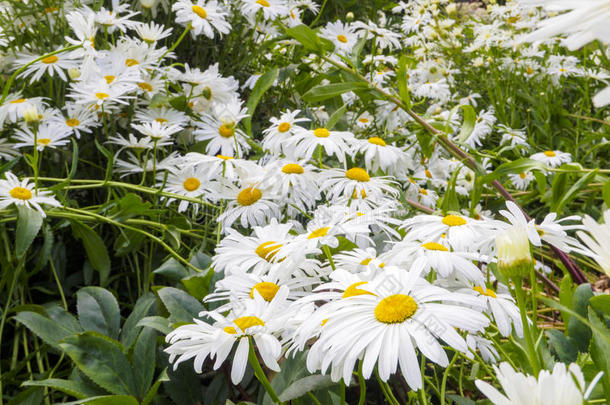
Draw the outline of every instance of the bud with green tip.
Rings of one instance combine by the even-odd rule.
[[[533,265],[533,261],[531,256],[529,239],[528,239],[526,231],[523,227],[512,226],[503,233],[497,236],[496,240],[498,263],[498,268],[501,274],[510,279],[521,278],[526,277],[530,272]]]

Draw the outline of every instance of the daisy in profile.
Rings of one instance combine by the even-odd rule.
[[[529,186],[529,185],[535,178],[531,171],[526,171],[528,172],[524,172],[516,174],[509,174],[508,176],[511,182],[515,187],[516,189],[521,190],[526,190]]]
[[[580,367],[574,362],[567,367],[564,363],[557,362],[551,371],[543,370],[539,373],[538,378],[515,371],[506,361],[497,366],[493,366],[497,378],[505,393],[503,394],[487,382],[476,379],[475,384],[480,391],[489,398],[494,405],[528,405],[532,404],[549,405],[582,405],[584,401],[585,379]]]
[[[345,131],[331,131],[323,127],[319,127],[313,130],[298,131],[292,138],[292,144],[294,147],[294,158],[310,160],[314,154],[318,149],[319,145],[323,148],[327,156],[335,155],[341,163],[346,164],[345,155],[350,152],[355,140],[353,133]]]
[[[378,48],[393,50],[394,48],[401,49],[401,34],[392,31],[381,27],[369,20],[368,23],[357,21],[353,24],[354,28],[357,30],[357,34],[362,37],[367,33],[369,37],[373,38]]]
[[[465,307],[474,302],[470,296],[449,292],[441,288],[430,285],[421,278],[421,268],[411,268],[408,272],[401,269],[388,269],[359,289],[369,292],[330,302],[318,309],[327,320],[320,328],[318,340],[312,345],[307,358],[307,366],[310,373],[319,370],[324,374],[331,368],[330,375],[334,382],[342,378],[348,385],[357,361],[362,360],[364,378],[370,377],[376,364],[380,379],[386,381],[396,372],[398,365],[410,388],[417,390],[422,388],[422,378],[416,349],[424,356],[443,367],[447,366],[449,361],[439,339],[449,346],[464,353],[468,352],[468,346],[456,329],[464,330],[475,333],[482,331],[488,324],[488,319],[478,311]],[[312,320],[318,320],[315,315]]]
[[[289,14],[289,10],[284,0],[242,0],[241,9],[242,13],[252,21],[254,21],[256,14],[261,11],[265,20],[273,20],[277,17],[287,16]]]
[[[262,182],[268,184],[281,199],[280,201],[294,211],[299,211],[290,206],[293,204],[303,211],[310,211],[315,205],[320,196],[320,192],[318,184],[319,174],[314,166],[308,164],[304,161],[296,162],[287,160],[272,161],[265,166],[267,176]]]
[[[241,182],[241,186],[239,188],[230,183],[226,182],[217,194],[221,198],[225,199],[229,201],[224,211],[217,219],[225,230],[230,227],[239,220],[239,224],[245,228],[264,225],[268,224],[272,218],[280,218],[280,212],[279,208],[275,201],[276,196],[272,194],[268,188],[263,188],[257,180],[252,181],[246,180]]]
[[[20,153],[16,149],[13,143],[9,142],[9,140],[7,139],[0,139],[0,158],[2,159],[9,160],[13,159],[18,156],[19,156]]]
[[[165,145],[173,144],[172,136],[184,129],[180,126],[175,124],[169,124],[157,121],[153,121],[151,122],[145,122],[141,124],[133,124],[130,126],[143,135],[150,138],[155,142],[159,142]]]
[[[603,215],[604,223],[600,224],[588,215],[585,215],[582,221],[585,229],[577,232],[578,236],[588,248],[582,252],[595,260],[606,275],[610,276],[610,249],[607,248],[610,246],[610,210],[606,210]]]
[[[520,145],[522,146],[529,147],[526,136],[524,130],[519,130],[510,128],[502,124],[497,124],[498,128],[499,128],[502,135],[501,144],[509,144],[512,146]]]
[[[30,84],[39,81],[46,73],[52,78],[56,75],[64,82],[68,80],[67,76],[65,72],[70,69],[77,68],[79,63],[72,57],[70,53],[64,52],[43,58],[29,65],[23,72],[19,74],[18,78],[27,77],[31,77]],[[39,58],[39,55],[21,54],[15,61],[15,66],[18,68],[26,65]]]
[[[539,161],[544,163],[549,166],[553,168],[557,167],[565,163],[570,163],[572,160],[571,154],[557,150],[547,150],[542,152],[536,153],[530,156],[531,159]]]
[[[385,258],[377,255],[375,248],[370,247],[364,249],[356,248],[333,255],[333,258],[338,268],[344,269],[352,273],[368,273],[377,271],[383,269],[386,265]]]
[[[355,167],[348,170],[338,169],[329,169],[320,174],[327,179],[321,185],[321,190],[326,193],[327,198],[332,201],[343,196],[355,196],[355,198],[369,197],[373,199],[380,198],[385,194],[397,196],[399,191],[393,187],[394,182],[387,177],[371,177],[367,171],[361,168]]]
[[[234,305],[235,311],[230,312],[226,317],[217,311],[203,312],[199,316],[207,316],[215,322],[211,325],[198,319],[194,319],[195,323],[181,326],[166,336],[166,341],[171,345],[164,351],[170,355],[170,363],[174,363],[174,370],[181,363],[194,357],[194,368],[197,373],[203,372],[203,365],[207,357],[214,360],[213,370],[217,370],[225,361],[237,343],[237,347],[232,359],[231,380],[235,385],[242,381],[248,362],[249,342],[251,337],[265,365],[273,371],[280,371],[278,360],[282,352],[281,344],[276,336],[284,330],[289,317],[293,315],[290,311],[286,311],[286,299],[289,292],[287,287],[282,287],[275,295],[272,301],[268,302],[255,290],[254,299],[241,301],[241,305]]]
[[[274,155],[278,156],[282,153],[287,156],[291,153],[291,149],[289,147],[289,139],[296,133],[300,131],[305,131],[305,129],[297,124],[300,123],[308,122],[309,118],[297,118],[297,117],[301,110],[293,110],[295,111],[286,110],[279,118],[273,117],[270,120],[272,125],[263,131],[264,137],[262,143],[262,147],[270,152]]]
[[[40,152],[46,148],[52,148],[52,149],[69,144],[71,132],[65,128],[52,123],[43,122],[38,127],[35,133],[29,128],[25,126],[15,131],[15,139],[20,142],[15,143],[15,146],[20,148],[25,147],[36,147]]]
[[[225,20],[228,14],[217,1],[213,0],[206,2],[201,0],[197,0],[195,4],[188,0],[178,0],[172,7],[172,11],[176,12],[176,22],[182,25],[190,28],[192,37],[195,38],[202,33],[209,38],[215,38],[214,28],[221,36],[230,32],[232,26]]]
[[[242,157],[243,153],[249,151],[250,147],[246,139],[247,136],[241,129],[237,128],[239,121],[247,116],[247,110],[241,106],[243,102],[235,98],[229,104],[223,105],[214,105],[212,112],[204,115],[201,122],[196,122],[197,128],[193,133],[198,141],[209,141],[206,147],[206,153],[210,154],[219,153],[226,156],[231,156]]]
[[[176,125],[184,127],[189,123],[189,119],[184,112],[179,111],[169,107],[160,107],[156,108],[148,108],[137,111],[134,118],[135,121],[139,121],[140,123],[156,121],[160,123],[164,123],[170,125]]]
[[[0,126],[6,121],[13,123],[17,122],[22,119],[25,111],[35,109],[39,111],[46,105],[42,97],[23,98],[20,93],[9,94],[6,98],[4,102],[0,107]]]
[[[254,162],[250,160],[240,159],[218,154],[214,156],[202,154],[195,152],[190,152],[185,155],[183,164],[198,166],[208,173],[210,179],[221,177],[232,181],[240,178],[255,177],[264,170]]]
[[[392,145],[388,145],[382,138],[374,136],[364,140],[356,140],[355,145],[355,151],[362,154],[364,159],[366,169],[373,172],[380,169],[391,175],[402,172],[407,168],[412,166],[408,156],[404,151],[399,148]]]
[[[156,187],[163,187],[164,191],[171,193],[193,198],[205,197],[206,194],[210,192],[210,188],[211,184],[208,180],[208,173],[200,169],[199,170],[192,166],[188,166],[183,168],[172,168],[168,169],[168,174],[166,180],[164,173],[158,173],[161,181]],[[178,212],[185,212],[190,205],[194,205],[196,213],[198,208],[197,204],[184,200],[180,200],[178,208]],[[175,200],[175,198],[168,198],[167,201],[168,204]]]
[[[127,105],[129,100],[134,97],[128,94],[135,89],[135,85],[125,84],[119,84],[113,85],[108,83],[107,79],[103,78],[99,78],[94,80],[77,82],[71,84],[71,91],[67,96],[72,98],[75,104],[97,111],[103,109],[107,112],[115,108],[117,104]]]
[[[50,191],[43,191],[39,189],[36,193],[34,184],[30,184],[27,179],[21,181],[13,174],[10,171],[5,173],[5,180],[0,179],[0,209],[3,209],[11,205],[24,206],[29,209],[35,209],[40,212],[43,217],[47,217],[41,205],[49,205],[55,207],[62,205],[51,195]]]
[[[149,24],[140,24],[135,27],[135,31],[142,40],[149,44],[153,44],[161,40],[170,36],[172,32],[172,28],[165,29],[165,26],[152,22],[147,23]]]
[[[340,21],[330,22],[320,30],[320,36],[329,40],[335,45],[335,50],[337,53],[346,54],[352,52],[355,45],[358,40],[358,36],[353,27]]]

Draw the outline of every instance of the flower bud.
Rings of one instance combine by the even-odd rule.
[[[450,15],[452,15],[456,13],[457,11],[457,5],[454,3],[450,3],[446,8],[446,12]]]
[[[530,249],[530,245],[526,230],[522,227],[513,226],[503,233],[496,237],[498,268],[501,274],[510,279],[515,278],[522,278],[528,275],[533,265]]]
[[[346,21],[349,22],[353,21],[354,20],[354,16],[353,12],[348,12],[346,15]]]
[[[23,110],[22,114],[24,119],[27,124],[37,123],[42,117],[39,113],[38,109],[37,109],[36,105],[31,105],[29,106]]]
[[[70,79],[74,80],[78,79],[81,75],[81,73],[79,69],[77,68],[71,68],[68,70],[68,74],[70,78]]]

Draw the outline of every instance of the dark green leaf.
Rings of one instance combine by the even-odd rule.
[[[598,368],[604,372],[604,374],[601,381],[603,385],[606,397],[607,403],[610,403],[610,332],[603,321],[598,317],[594,311],[589,311],[588,318],[591,324],[594,326],[590,349],[591,357]]]
[[[197,274],[184,278],[181,281],[188,293],[197,299],[201,301],[208,293],[211,280],[214,273],[214,269],[209,269],[207,273],[203,275]]]
[[[136,340],[140,329],[138,322],[145,317],[151,314],[155,304],[155,298],[152,293],[148,293],[140,297],[136,303],[131,313],[126,320],[121,331],[121,342],[128,351]]]
[[[141,319],[137,324],[138,327],[145,327],[152,328],[156,330],[165,335],[169,333],[173,330],[169,320],[160,316],[150,316]]]
[[[343,82],[339,83],[331,83],[314,87],[305,93],[302,97],[303,101],[313,103],[325,100],[342,94],[351,91],[364,89],[368,88],[368,84],[364,82]]]
[[[552,329],[546,331],[547,336],[550,344],[557,354],[559,360],[565,363],[570,363],[576,361],[578,354],[576,347],[572,339],[564,335],[561,331]]]
[[[19,212],[16,233],[16,239],[15,244],[16,254],[18,258],[22,258],[29,248],[41,228],[43,221],[42,214],[36,210],[28,208],[22,205],[17,205],[18,213]]]
[[[279,396],[281,401],[289,401],[305,395],[309,392],[330,387],[333,383],[330,376],[326,375],[310,375],[295,381],[286,388]]]
[[[137,392],[132,368],[125,355],[120,348],[120,343],[91,332],[85,332],[85,333],[64,339],[60,346],[84,374],[101,387],[114,394],[123,395],[135,395]]]
[[[574,292],[572,278],[567,274],[562,280],[560,286],[559,296],[560,302],[563,306],[570,308],[572,307],[572,297]],[[564,325],[567,325],[569,321],[570,315],[569,313],[562,311],[561,313]]]
[[[155,369],[156,339],[157,333],[154,329],[148,328],[143,328],[136,342],[133,354],[132,367],[133,365],[135,383],[137,388],[138,398],[143,398],[149,390],[152,383]]]
[[[166,287],[158,291],[158,295],[170,314],[170,322],[192,322],[193,318],[197,317],[200,312],[205,310],[202,304],[193,297],[181,290],[171,287]]]
[[[71,223],[73,235],[82,241],[89,260],[93,268],[99,272],[100,276],[100,283],[102,286],[106,284],[110,271],[111,262],[104,242],[99,235],[88,226],[76,220],[72,220]]]
[[[580,352],[586,352],[588,347],[591,336],[591,331],[589,327],[578,319],[574,317],[570,317],[567,330],[569,335],[575,343]],[[572,300],[572,310],[583,318],[587,319],[587,310],[590,298],[594,295],[593,294],[590,284],[581,284],[575,289]]]
[[[249,115],[242,121],[248,135],[252,137],[251,124],[255,110],[263,95],[273,84],[278,76],[279,70],[278,68],[274,68],[262,75],[257,81],[248,99],[246,106]]]
[[[91,286],[82,288],[77,293],[77,311],[79,316],[79,320],[84,330],[95,331],[114,339],[118,338],[120,323],[120,310],[117,302],[113,294],[106,290],[100,287]]]
[[[59,323],[47,317],[34,312],[24,311],[16,315],[15,319],[26,326],[31,331],[34,333],[46,343],[54,347],[59,348],[59,342],[66,338],[82,331],[79,328],[75,329],[72,324]]]
[[[26,386],[39,386],[48,387],[65,393],[69,395],[78,399],[83,399],[89,396],[88,393],[89,390],[87,386],[77,381],[68,380],[52,378],[44,380],[36,381],[26,381],[21,385]]]
[[[79,405],[83,404],[92,405],[139,405],[137,399],[132,396],[126,395],[109,395],[107,396],[100,396],[72,402],[68,403],[64,403],[64,405]]]

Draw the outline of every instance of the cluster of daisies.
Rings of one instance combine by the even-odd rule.
[[[508,287],[493,276],[498,257],[497,239],[516,230],[526,236],[526,247],[549,243],[564,251],[591,256],[610,275],[610,210],[601,225],[591,218],[547,216],[541,223],[526,218],[517,205],[509,202],[501,220],[479,206],[460,212],[414,214],[405,207],[416,206],[433,211],[450,186],[461,196],[469,196],[475,184],[475,173],[439,148],[423,153],[411,117],[390,101],[378,100],[365,106],[352,91],[342,95],[346,106],[345,122],[337,123],[323,107],[279,108],[264,130],[253,136],[243,121],[251,117],[239,91],[257,85],[258,73],[245,83],[222,75],[218,64],[200,67],[175,62],[174,46],[164,45],[174,28],[138,20],[139,14],[173,13],[173,21],[194,38],[219,38],[231,32],[233,19],[245,17],[260,43],[283,35],[278,27],[299,25],[305,13],[317,14],[319,5],[310,0],[176,1],[140,0],[136,9],[114,0],[110,10],[65,2],[63,10],[48,8],[46,18],[66,21],[72,34],[43,56],[24,46],[6,68],[25,84],[58,80],[66,83],[65,102],[57,106],[52,99],[11,91],[0,101],[0,124],[8,135],[0,139],[0,159],[11,161],[31,152],[38,168],[42,159],[57,159],[74,143],[92,144],[100,131],[107,136],[96,141],[111,149],[116,177],[163,191],[164,205],[195,218],[202,205],[218,207],[219,240],[211,267],[223,275],[205,301],[209,309],[191,324],[180,326],[167,336],[173,366],[191,359],[197,373],[212,359],[215,371],[230,357],[232,382],[240,383],[246,370],[251,340],[267,368],[280,372],[280,359],[307,350],[307,369],[349,383],[360,361],[365,379],[375,371],[384,382],[400,370],[411,389],[422,389],[421,356],[445,368],[450,361],[444,347],[491,363],[500,359],[496,346],[499,338],[524,335],[524,325]],[[333,43],[332,62],[341,63],[364,44],[375,51],[361,59],[367,78],[381,90],[394,91],[399,60],[394,55],[407,48],[415,57],[407,69],[407,85],[413,97],[430,104],[426,118],[457,132],[461,122],[455,108],[467,104],[477,109],[481,95],[467,94],[457,84],[463,68],[447,55],[457,49],[472,58],[472,69],[491,69],[490,52],[501,49],[506,56],[493,68],[559,87],[571,75],[605,80],[603,68],[583,69],[575,57],[551,52],[555,39],[529,44],[526,34],[546,16],[540,10],[514,2],[471,11],[443,0],[420,0],[398,4],[388,14],[380,13],[378,21],[329,22],[317,34]],[[478,111],[473,131],[460,143],[472,150],[492,142],[553,168],[571,161],[571,155],[558,150],[535,150],[525,129],[516,129],[498,121],[492,106]],[[21,179],[8,170],[0,182],[0,210],[15,204],[42,212],[62,205],[35,175]],[[515,189],[527,189],[534,176],[530,171],[511,176]],[[294,50],[295,41],[281,39],[271,45],[272,51],[286,55]],[[306,61],[320,72],[329,72],[334,66],[312,54]],[[501,395],[481,382],[479,389],[502,404]],[[16,39],[0,32],[1,48]],[[571,374],[559,366],[552,372],[564,379]],[[114,38],[101,49],[100,36]],[[579,382],[575,395],[582,399],[584,388]],[[169,101],[185,98],[184,109]],[[512,374],[503,364],[497,373]],[[522,376],[525,384],[537,384],[529,377]],[[492,162],[485,160],[482,168],[491,169]],[[28,30],[27,17],[19,29]],[[541,261],[536,268],[550,271]],[[288,76],[283,85],[292,85]]]

